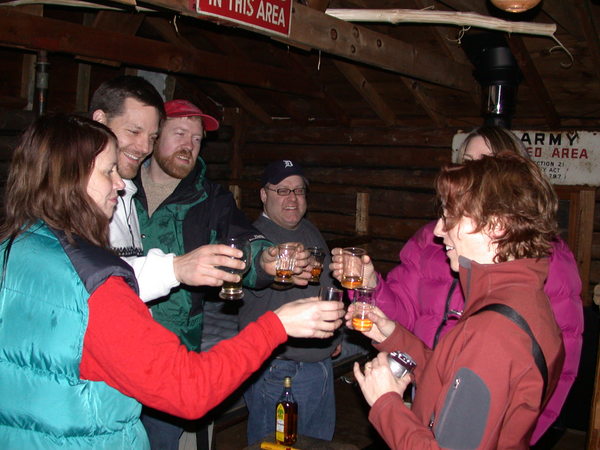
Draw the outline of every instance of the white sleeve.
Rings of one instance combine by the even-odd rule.
[[[145,303],[169,294],[170,290],[180,284],[175,276],[173,264],[174,253],[165,254],[161,249],[151,249],[145,257],[125,257],[124,260],[133,267],[138,283],[140,292],[139,296]]]

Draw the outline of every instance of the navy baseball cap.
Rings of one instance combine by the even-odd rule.
[[[308,182],[304,176],[303,170],[301,166],[292,160],[279,160],[271,163],[267,166],[262,176],[262,186],[269,184],[276,185],[286,178],[293,175],[297,175],[303,178],[306,185],[308,185]]]

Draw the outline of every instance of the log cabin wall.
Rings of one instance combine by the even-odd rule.
[[[470,12],[498,18],[499,13],[482,0],[311,0],[293,1],[292,32],[288,37],[207,22],[190,12],[187,0],[146,0],[139,6],[132,0],[116,0],[106,10],[106,2],[72,2],[72,6],[46,4],[22,6],[23,2],[3,1],[0,10],[0,179],[3,184],[18,133],[33,119],[36,54],[46,50],[50,62],[47,111],[85,112],[90,95],[101,82],[123,73],[143,69],[170,75],[168,98],[187,98],[222,120],[223,128],[207,137],[202,153],[208,163],[208,176],[215,181],[239,187],[241,206],[252,220],[261,212],[258,180],[266,163],[285,156],[301,162],[311,183],[308,201],[308,216],[332,243],[367,245],[378,270],[385,274],[396,264],[399,250],[416,230],[436,216],[432,182],[439,167],[450,160],[450,141],[456,130],[468,130],[482,123],[479,84],[473,75],[475,67],[462,44],[479,40],[481,29],[429,24],[349,23],[323,13],[324,8],[429,8],[449,13]],[[569,53],[557,49],[553,40],[536,36],[501,33],[522,72],[512,128],[532,130],[600,130],[600,4],[595,0],[544,0],[535,10],[517,19],[540,24],[556,23],[556,36]],[[583,286],[588,295],[600,279],[600,195],[596,194],[589,286]],[[600,388],[596,400],[598,406],[589,448],[600,447]],[[357,197],[363,207],[368,203],[367,229],[356,229]]]
[[[434,198],[433,181],[440,166],[450,160],[450,144],[454,130],[377,129],[369,128],[361,130],[313,129],[309,132],[298,128],[282,128],[272,129],[257,127],[247,133],[246,141],[240,150],[243,167],[238,180],[224,179],[223,183],[236,184],[241,187],[241,206],[250,218],[256,218],[262,209],[258,192],[260,187],[259,179],[265,166],[274,159],[293,159],[301,164],[310,183],[308,198],[308,218],[317,226],[332,245],[355,245],[366,246],[376,262],[377,269],[385,273],[397,263],[399,250],[405,241],[419,228],[436,217],[437,213]],[[208,142],[206,156],[210,164],[215,163],[221,167],[214,172],[226,173],[221,151],[222,143],[215,143],[218,151],[212,151],[213,143]],[[357,230],[357,202],[368,202],[368,226],[366,230]]]

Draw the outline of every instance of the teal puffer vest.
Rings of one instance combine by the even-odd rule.
[[[131,269],[119,259],[105,250],[79,239],[74,247],[67,243],[63,234],[39,223],[13,241],[6,258],[8,240],[0,244],[0,262],[5,261],[5,272],[0,291],[0,449],[149,449],[148,439],[139,419],[141,405],[134,399],[126,396],[103,382],[93,382],[80,379],[79,368],[88,320],[88,297],[110,275],[123,276],[133,287],[137,288]]]

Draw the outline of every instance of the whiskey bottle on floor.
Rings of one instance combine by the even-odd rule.
[[[297,404],[293,398],[291,386],[292,385],[292,381],[291,377],[284,377],[284,388],[281,396],[276,405],[276,431],[275,435],[278,443],[284,445],[293,445],[297,439]]]

